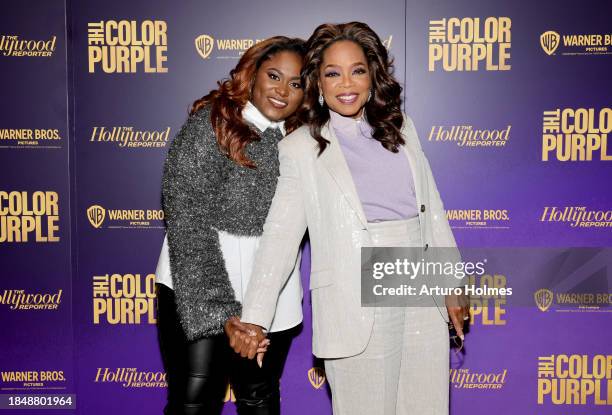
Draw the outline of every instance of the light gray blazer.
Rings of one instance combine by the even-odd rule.
[[[310,285],[312,304],[313,336],[313,355],[323,358],[336,358],[356,355],[365,349],[373,326],[374,308],[361,306],[360,270],[361,266],[360,249],[367,236],[367,221],[349,169],[332,128],[328,124],[322,128],[322,136],[331,142],[318,158],[318,144],[311,136],[307,126],[302,126],[279,143],[280,175],[271,207],[264,225],[264,230],[243,305],[242,321],[269,328],[274,315],[277,297],[292,269],[304,232],[308,229],[311,247],[311,268]],[[429,164],[423,152],[412,120],[405,115],[402,130],[406,143],[402,148],[409,160],[414,179],[423,248],[456,246]],[[445,307],[439,320],[448,319]]]

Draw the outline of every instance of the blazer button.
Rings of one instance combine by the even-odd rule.
[[[424,204],[423,203],[420,207],[420,211],[423,212],[425,212],[426,209]]]

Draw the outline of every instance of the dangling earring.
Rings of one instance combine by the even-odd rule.
[[[367,97],[367,102],[369,102],[372,96],[372,90],[369,90],[368,99]]]
[[[318,98],[318,102],[321,107],[324,105],[324,99],[322,94],[320,93]]]

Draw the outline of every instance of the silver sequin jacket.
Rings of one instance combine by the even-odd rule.
[[[274,193],[279,172],[277,142],[283,137],[278,130],[268,130],[260,134],[260,140],[247,146],[246,154],[257,165],[256,169],[239,166],[220,152],[210,118],[210,108],[204,108],[189,117],[176,136],[170,146],[164,167],[162,183],[162,197],[167,229],[171,271],[179,316],[188,340],[193,340],[223,332],[223,324],[229,316],[241,314],[241,304],[236,300],[224,263],[217,231],[221,230],[235,235],[246,236],[258,236],[262,234],[264,224]]]

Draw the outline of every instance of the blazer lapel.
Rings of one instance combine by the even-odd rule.
[[[419,213],[418,215],[420,226],[421,239],[425,245],[429,239],[425,238],[428,227],[421,214],[421,206],[428,204],[428,197],[427,188],[428,184],[426,183],[427,177],[425,170],[425,160],[421,150],[412,140],[418,140],[418,137],[412,136],[406,127],[406,122],[404,125],[402,132],[406,143],[401,147],[409,162],[415,188],[416,206]],[[426,206],[426,209],[430,209],[430,206]]]
[[[330,128],[329,123],[321,128],[321,135],[331,142],[319,158],[319,159],[328,171],[342,192],[350,206],[356,213],[360,221],[365,229],[367,226],[367,220],[353,180],[352,176],[341,149],[337,138],[332,128]]]
[[[417,150],[411,143],[409,138],[404,135],[406,142],[406,144],[401,147],[404,153],[408,159],[410,167],[412,174],[413,181],[415,189],[417,208],[419,211],[421,206],[424,202],[424,184],[423,180],[425,177],[422,173],[418,159]]]

